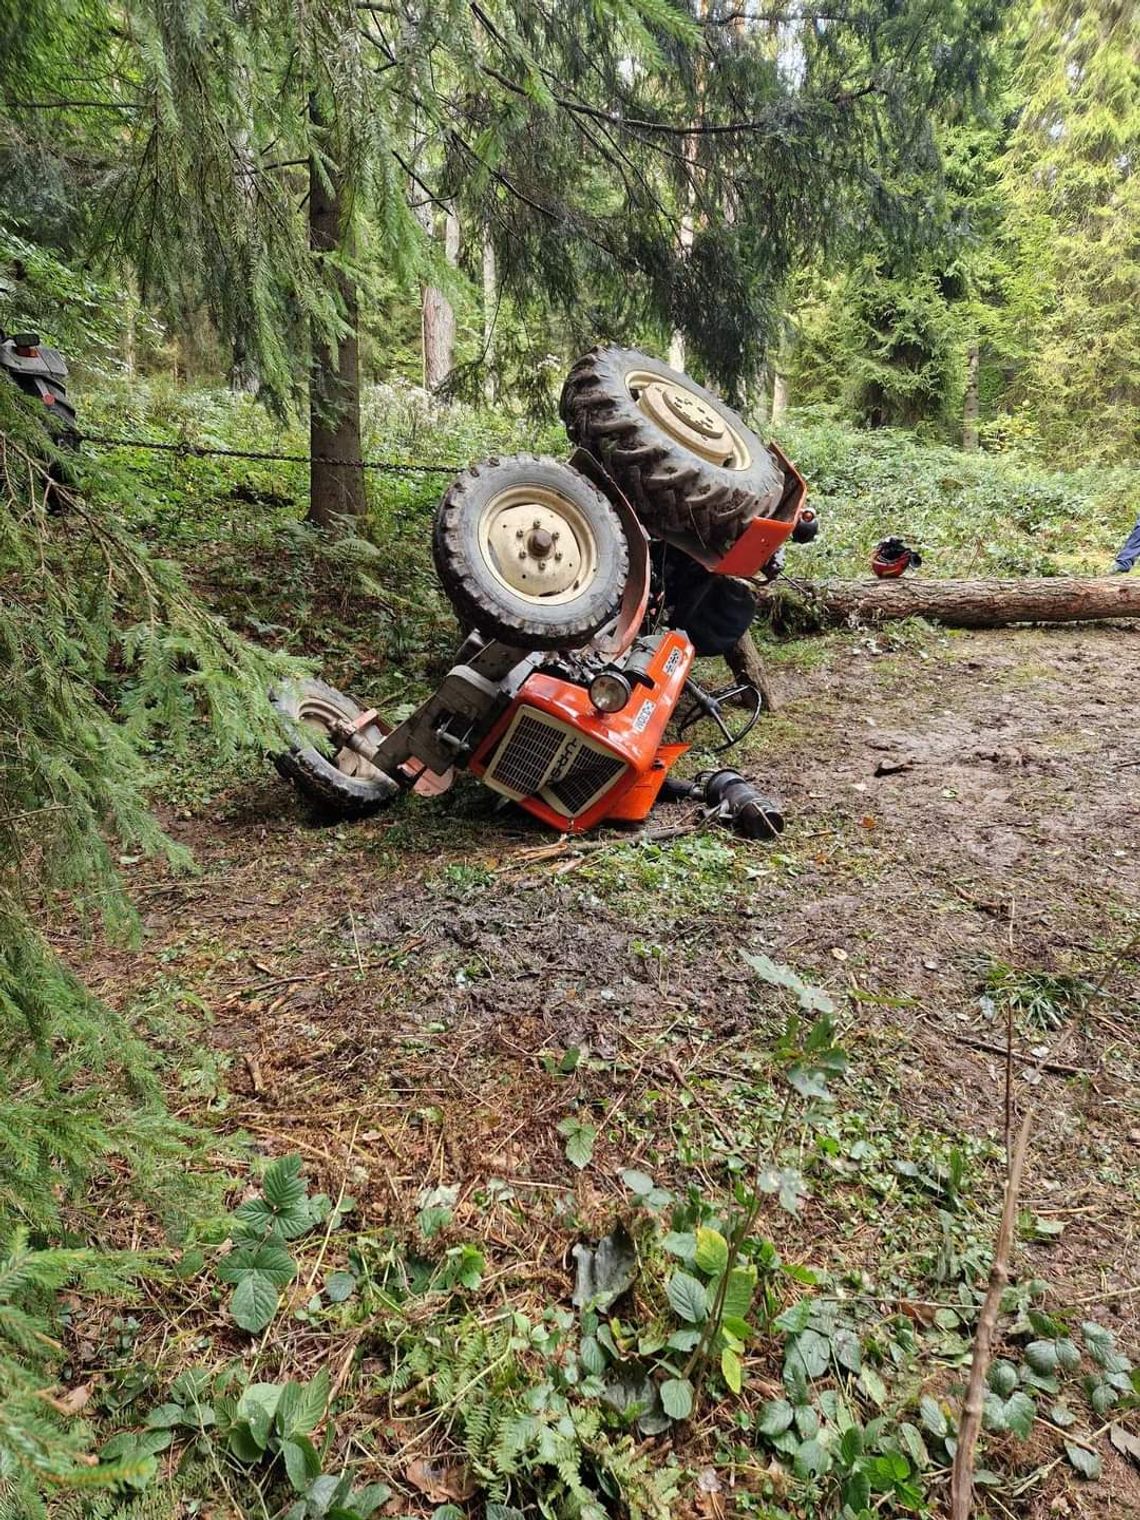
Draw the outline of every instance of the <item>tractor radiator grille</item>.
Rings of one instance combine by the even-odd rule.
[[[571,737],[566,729],[551,720],[543,720],[523,712],[518,715],[486,772],[486,778],[508,792],[521,796],[533,795],[538,792],[560,753]]]
[[[581,814],[615,784],[627,769],[626,762],[555,718],[523,709],[518,713],[500,743],[483,777],[492,788],[518,800],[539,795],[552,809],[570,819]]]
[[[563,774],[547,788],[561,810],[572,816],[584,811],[587,805],[621,775],[626,767],[622,759],[582,747]]]

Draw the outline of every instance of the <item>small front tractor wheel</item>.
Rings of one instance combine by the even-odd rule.
[[[433,551],[438,576],[462,623],[489,637],[517,647],[536,650],[581,647],[618,612],[629,569],[629,549],[616,510],[591,481],[568,466],[548,457],[520,455],[476,464],[457,477],[442,498],[434,518]]]
[[[364,711],[353,699],[318,679],[304,679],[284,683],[271,692],[270,701],[284,719],[291,737],[288,749],[272,756],[276,769],[324,812],[343,818],[358,818],[370,815],[390,803],[402,791],[398,783],[344,742],[343,735],[351,726],[373,743],[379,744],[386,732],[376,719],[357,728]]]
[[[659,536],[689,534],[714,551],[725,552],[754,517],[769,515],[777,508],[784,489],[783,472],[763,442],[719,397],[661,361],[634,349],[595,348],[577,361],[565,382],[559,408],[570,439],[595,457],[626,496],[650,533]]]

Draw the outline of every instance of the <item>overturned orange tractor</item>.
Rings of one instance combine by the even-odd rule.
[[[785,542],[812,539],[817,526],[799,473],[774,444],[765,444],[717,397],[666,365],[636,350],[594,349],[574,366],[562,391],[561,414],[575,449],[568,463],[531,455],[488,460],[466,469],[446,490],[434,516],[433,553],[440,582],[468,633],[437,692],[396,727],[319,680],[290,683],[273,694],[292,740],[275,764],[308,797],[341,816],[360,816],[388,805],[407,789],[438,794],[464,769],[555,829],[575,834],[606,821],[643,819],[661,794],[699,796],[742,832],[764,836],[783,826],[778,807],[731,769],[708,771],[690,782],[670,782],[667,775],[698,725],[711,725],[715,749],[724,751],[750,731],[761,710],[761,694],[748,684],[710,693],[691,677],[695,656],[724,654],[740,640],[756,610],[755,579],[778,575]]]

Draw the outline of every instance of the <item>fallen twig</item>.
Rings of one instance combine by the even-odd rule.
[[[345,1159],[341,1182],[335,1205],[328,1215],[327,1226],[317,1257],[309,1274],[306,1284],[306,1292],[310,1293],[323,1264],[333,1230],[338,1222],[347,1187],[350,1169],[361,1117],[357,1114]]]
[[[1046,1071],[1051,1071],[1069,1075],[1089,1075],[1088,1069],[1082,1067],[1038,1057],[1028,1053],[1023,1053],[995,1043],[951,1032],[951,1037],[955,1042],[1004,1057],[1008,1055],[1011,1060]]]
[[[589,840],[564,835],[556,842],[536,847],[528,847],[515,853],[500,866],[498,874],[521,867],[562,860],[569,856],[584,856],[604,849],[664,842],[696,832],[702,826],[703,818],[681,825],[673,825],[641,830],[623,836]]]
[[[720,1120],[713,1109],[687,1079],[676,1061],[671,1060],[665,1063],[681,1087],[689,1094],[720,1137],[733,1152],[737,1149],[739,1137],[733,1134]]]
[[[981,1425],[987,1377],[1003,1292],[1008,1282],[1014,1231],[1017,1215],[1017,1202],[1033,1112],[1031,1104],[1025,1111],[1008,1169],[1001,1220],[993,1263],[975,1337],[969,1378],[960,1421],[951,1479],[951,1520],[969,1520],[972,1508],[975,1449]]]

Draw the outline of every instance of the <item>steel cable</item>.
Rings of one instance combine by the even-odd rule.
[[[397,473],[432,473],[453,475],[466,468],[464,464],[412,462],[384,460],[347,460],[324,456],[289,454],[260,450],[240,450],[181,442],[170,442],[112,437],[83,433],[80,442],[100,447],[136,448],[194,457],[219,457],[271,462],[283,462],[303,464],[319,463],[339,467]]]

